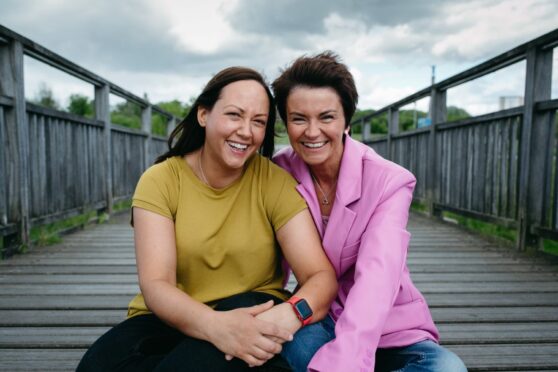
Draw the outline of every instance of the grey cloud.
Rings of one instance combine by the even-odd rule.
[[[278,34],[296,34],[319,33],[324,32],[324,19],[334,13],[346,18],[361,20],[367,25],[372,26],[384,25],[389,26],[412,22],[423,19],[435,18],[444,2],[440,0],[423,1],[409,0],[387,1],[383,0],[352,0],[348,1],[324,0],[301,1],[293,0],[280,0],[271,2],[252,0],[241,0],[236,8],[228,15],[230,21],[237,29],[245,31],[277,35]]]
[[[216,66],[235,58],[228,55],[226,51],[216,56],[209,56],[191,53],[177,47],[174,37],[168,34],[166,20],[151,12],[139,1],[127,2],[95,1],[94,7],[87,1],[66,2],[63,7],[49,6],[42,6],[38,0],[35,7],[28,2],[13,0],[1,0],[0,23],[65,57],[93,71],[100,68],[109,66],[113,69],[143,72],[186,72],[190,75],[205,75]]]

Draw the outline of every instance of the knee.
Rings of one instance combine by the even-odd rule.
[[[105,370],[107,369],[101,364],[102,358],[99,356],[96,348],[89,348],[83,356],[78,365],[75,372],[91,372]]]
[[[436,361],[436,365],[434,369],[436,371],[444,372],[448,371],[455,372],[467,372],[467,369],[464,363],[458,355],[447,349],[443,349],[446,351],[439,356]]]

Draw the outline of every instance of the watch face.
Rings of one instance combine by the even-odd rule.
[[[307,300],[299,300],[295,305],[296,308],[300,315],[301,315],[302,319],[308,319],[313,313],[310,307],[306,301]]]

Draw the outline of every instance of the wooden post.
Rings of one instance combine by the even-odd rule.
[[[393,160],[394,158],[392,139],[392,135],[393,136],[399,133],[399,108],[390,106],[387,113],[388,129],[387,152],[389,160]]]
[[[534,110],[535,102],[551,99],[551,82],[553,49],[545,49],[531,48],[527,53],[526,58],[527,62],[523,118],[521,136],[521,145],[519,179],[518,229],[517,246],[518,250],[524,250],[529,246],[535,246],[540,242],[540,238],[531,233],[531,226],[540,224],[542,220],[545,189],[545,178],[548,165],[548,148],[551,144],[548,138],[551,129],[552,121],[548,118],[549,113],[539,114]]]
[[[429,116],[431,120],[429,138],[429,147],[427,163],[426,192],[428,212],[430,217],[440,216],[440,211],[436,210],[435,205],[438,199],[439,177],[439,171],[437,158],[436,127],[437,124],[445,122],[447,119],[447,99],[446,90],[442,91],[434,87],[432,87],[430,99]]]
[[[113,207],[112,163],[111,123],[109,98],[110,92],[110,88],[108,84],[103,84],[105,85],[95,87],[95,117],[103,122],[104,126],[104,135],[103,148],[104,152],[103,161],[105,173],[106,213],[110,216],[112,215]]]
[[[152,107],[149,103],[146,107],[142,108],[141,120],[142,126],[142,130],[147,136],[145,137],[143,150],[144,154],[144,169],[147,169],[152,163],[154,159],[151,159],[150,146],[152,139],[152,129],[151,131],[152,123]]]
[[[15,177],[8,183],[8,196],[20,201],[10,217],[16,218],[18,225],[18,236],[8,236],[3,239],[9,246],[22,244],[23,248],[29,244],[30,223],[29,218],[30,213],[29,209],[30,205],[29,180],[30,176],[29,159],[29,131],[26,114],[26,108],[24,88],[24,59],[23,46],[20,41],[12,40],[5,45],[0,45],[0,94],[13,98],[13,105],[11,109],[6,110],[6,129],[8,141],[8,146],[13,146],[8,167],[13,169]]]
[[[167,134],[167,138],[170,137],[171,134],[176,127],[177,125],[177,118],[174,116],[173,116],[167,121],[166,134]]]
[[[368,121],[364,121],[364,119],[361,124],[362,138],[363,142],[365,142],[370,141],[371,137],[371,127],[370,118]]]

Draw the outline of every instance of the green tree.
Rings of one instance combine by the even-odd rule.
[[[449,106],[447,109],[447,121],[454,121],[462,119],[471,117],[471,115],[465,110],[461,108],[454,106]]]
[[[141,107],[137,104],[126,101],[122,103],[117,104],[111,112],[111,121],[112,123],[135,129],[141,129]]]
[[[58,110],[60,109],[60,105],[54,96],[51,88],[45,83],[41,82],[39,86],[39,89],[35,97],[31,102],[42,106]]]
[[[73,114],[83,116],[89,118],[93,118],[94,114],[93,101],[86,96],[81,94],[71,94],[69,98],[69,103],[67,107],[67,111]]]

